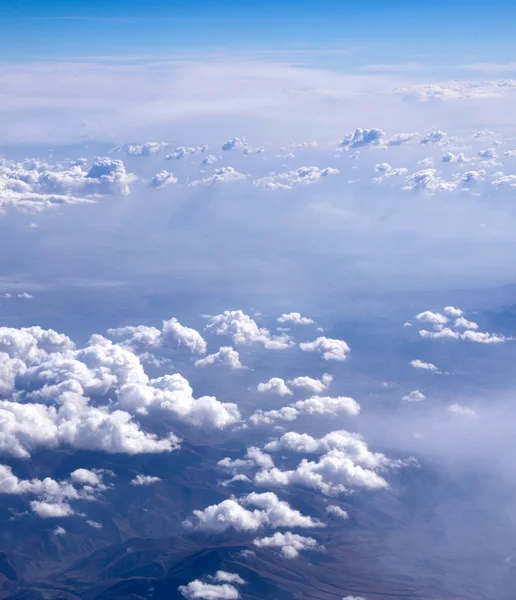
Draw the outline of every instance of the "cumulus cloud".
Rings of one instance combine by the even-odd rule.
[[[131,156],[142,156],[147,157],[159,153],[167,147],[169,143],[163,142],[147,142],[142,144],[132,144],[127,147],[127,154]]]
[[[216,533],[222,533],[229,529],[241,532],[254,531],[264,527],[276,528],[285,527],[298,527],[305,528],[324,527],[323,523],[316,519],[303,515],[298,511],[291,508],[288,503],[279,499],[277,495],[271,492],[261,493],[254,492],[239,499],[227,499],[218,504],[209,506],[202,510],[194,510],[192,518],[184,522],[185,527],[192,530]]]
[[[177,183],[177,178],[170,171],[163,170],[154,175],[150,183],[150,187],[157,188],[163,188]]]
[[[420,369],[436,373],[439,373],[439,369],[433,364],[428,362],[421,361],[420,359],[415,359],[410,362],[411,366],[417,369]]]
[[[129,482],[134,486],[147,486],[152,485],[161,481],[161,478],[154,476],[152,476],[139,474]]]
[[[466,417],[474,418],[478,416],[476,412],[472,409],[464,406],[458,403],[454,403],[448,407],[448,411],[452,413]]]
[[[432,312],[427,310],[418,314],[416,317],[419,321],[436,324],[445,324],[448,322],[448,318],[446,316],[439,313]]]
[[[103,471],[92,471],[85,469],[78,469],[73,472],[68,480],[57,481],[51,478],[26,480],[19,479],[12,471],[10,466],[0,464],[0,495],[9,495],[32,496],[36,498],[28,502],[32,511],[41,518],[63,518],[76,514],[70,503],[77,500],[90,501],[97,499],[100,492],[108,488],[103,482]]]
[[[188,600],[237,600],[240,596],[238,589],[232,585],[227,583],[219,584],[206,583],[199,580],[193,580],[185,586],[179,586],[178,591]]]
[[[240,360],[239,353],[231,347],[223,346],[216,352],[196,361],[194,366],[201,367],[216,364],[223,364],[228,366],[232,369],[239,369],[244,368]]]
[[[439,130],[434,130],[436,131],[429,132],[425,137],[420,140],[420,144],[435,144],[441,142],[447,135],[447,134]]]
[[[171,319],[163,322],[163,327],[162,334],[165,341],[169,340],[173,340],[180,346],[184,346],[191,352],[197,354],[204,354],[207,350],[207,345],[205,341],[202,337],[199,332],[191,328],[181,325],[175,317]]]
[[[282,378],[274,377],[267,382],[263,382],[257,385],[257,392],[267,392],[281,396],[290,395],[293,393]]]
[[[296,325],[301,325],[314,324],[314,320],[310,318],[306,317],[302,317],[300,313],[296,312],[289,313],[285,313],[276,319],[280,323],[290,323]]]
[[[330,516],[339,519],[344,520],[348,520],[349,516],[346,510],[342,509],[340,506],[336,505],[328,505],[326,508],[326,513]]]
[[[307,352],[313,352],[315,351],[320,352],[325,360],[333,360],[342,361],[346,359],[350,351],[348,344],[344,340],[333,339],[322,336],[311,342],[304,342],[299,344],[300,350]]]
[[[248,145],[247,141],[242,137],[234,137],[224,143],[221,147],[221,151],[241,150],[245,149]]]
[[[165,160],[181,160],[187,156],[192,155],[203,153],[207,151],[208,146],[204,145],[203,146],[189,147],[177,147],[172,153],[165,155]],[[203,162],[205,164],[209,164]]]
[[[463,311],[461,309],[451,306],[446,306],[444,309],[445,314],[446,314],[452,317],[460,317],[463,315]]]
[[[333,376],[325,372],[320,379],[312,378],[308,376],[299,376],[287,381],[291,386],[315,394],[319,394],[327,390],[333,380]]]
[[[398,133],[391,137],[387,142],[387,146],[399,146],[413,139],[417,135],[414,133]]]
[[[383,140],[385,133],[380,129],[365,129],[357,128],[354,132],[347,135],[344,138],[340,143],[340,146],[346,148],[359,148],[368,146],[373,147],[383,147]]]
[[[304,550],[313,549],[318,547],[317,541],[313,538],[304,536],[290,532],[283,533],[277,532],[270,537],[258,538],[252,541],[256,547],[265,548],[263,547],[278,548],[284,557],[290,559],[298,557],[300,552]]]
[[[272,190],[283,189],[292,189],[299,186],[315,183],[321,179],[330,175],[335,175],[339,174],[339,169],[327,167],[322,169],[315,166],[309,166],[299,168],[288,172],[272,174],[262,178],[256,179],[252,184],[260,188]]]
[[[409,394],[402,396],[402,400],[410,402],[418,402],[422,401],[426,399],[426,396],[418,390],[413,390]]]
[[[245,180],[247,176],[244,174],[240,173],[230,166],[225,166],[214,170],[210,176],[192,182],[190,185],[194,186],[198,186],[202,185],[207,186],[223,183],[227,183]]]
[[[288,348],[293,344],[288,335],[275,336],[271,335],[270,331],[265,328],[260,328],[253,319],[241,310],[235,310],[231,311],[225,311],[221,314],[207,317],[209,321],[206,329],[218,335],[231,336],[235,344],[240,345],[258,343],[263,345],[267,349],[275,349],[282,350]]]

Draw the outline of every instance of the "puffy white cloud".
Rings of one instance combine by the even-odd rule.
[[[181,160],[187,156],[192,155],[203,153],[208,150],[208,146],[204,145],[203,146],[189,147],[177,147],[172,153],[165,155],[165,160]],[[203,164],[209,164],[203,162]]]
[[[277,420],[284,421],[293,421],[297,419],[299,412],[294,406],[288,406],[277,410],[264,411],[259,409],[248,418],[254,425],[261,424],[268,424],[266,425],[274,424]]]
[[[383,145],[384,132],[380,129],[364,129],[358,128],[352,133],[346,135],[340,144],[341,147],[348,148],[359,148],[367,146],[378,147],[382,147]]]
[[[468,162],[468,160],[463,153],[460,153],[456,155],[451,152],[448,152],[442,156],[442,162],[449,163],[464,163]]]
[[[239,369],[244,368],[240,360],[239,352],[228,346],[224,346],[219,348],[218,352],[209,355],[204,358],[200,359],[195,362],[195,366],[200,367],[216,364],[223,364],[228,366],[233,369]]]
[[[248,145],[247,141],[242,137],[235,137],[225,142],[222,146],[220,150],[226,151],[237,150],[241,150],[245,149]]]
[[[391,137],[387,142],[387,146],[399,146],[413,139],[417,135],[414,133],[398,133]]]
[[[468,320],[461,316],[456,319],[454,323],[454,327],[458,328],[469,329],[478,329],[479,325],[475,322]]]
[[[185,586],[180,586],[178,589],[183,596],[188,600],[237,600],[240,596],[238,589],[232,585],[227,583],[221,584],[214,584],[202,582],[201,580],[193,580]]]
[[[307,352],[312,352],[316,351],[320,352],[325,360],[333,360],[342,361],[346,359],[350,351],[348,344],[344,340],[333,339],[322,336],[311,342],[304,342],[299,344],[300,350]]]
[[[418,390],[413,390],[409,394],[402,396],[402,400],[410,402],[418,402],[422,401],[426,399],[426,396]]]
[[[329,386],[333,380],[333,376],[325,373],[320,379],[312,378],[308,376],[299,376],[295,378],[288,381],[291,386],[297,388],[310,392],[314,394],[319,394],[327,390]]]
[[[134,486],[147,486],[152,485],[161,481],[161,478],[154,476],[152,476],[139,474],[129,482]]]
[[[214,163],[218,161],[220,159],[215,155],[211,154],[202,159],[201,165],[209,165]]]
[[[381,174],[372,180],[376,183],[380,183],[386,179],[392,177],[405,175],[409,169],[403,168],[396,168],[387,163],[380,163],[375,165],[375,171]]]
[[[0,494],[8,495],[33,496],[37,498],[29,502],[32,511],[42,518],[57,518],[66,517],[76,514],[69,502],[77,500],[89,501],[97,499],[99,493],[107,489],[102,480],[103,473],[99,471],[90,471],[86,469],[78,469],[71,474],[69,480],[57,481],[48,477],[42,480],[35,479],[29,480],[20,480],[13,472],[10,466],[0,464]]]
[[[302,434],[295,432],[287,432],[278,439],[268,442],[265,446],[265,450],[273,452],[284,450],[300,453],[317,454],[324,454],[333,450],[338,450],[355,463],[367,468],[376,469],[399,464],[380,453],[374,453],[370,451],[366,443],[361,435],[343,430],[338,430],[329,433],[318,439],[306,434]]]
[[[315,166],[309,166],[299,168],[288,172],[272,174],[262,178],[257,179],[252,183],[258,187],[271,190],[284,189],[291,189],[300,186],[314,183],[325,177],[338,174],[339,170],[334,168],[328,167],[322,169]]]
[[[329,397],[313,396],[309,399],[296,402],[293,406],[300,412],[312,415],[316,414],[323,415],[335,415],[345,413],[355,416],[359,414],[360,410],[360,405],[353,399],[349,397]]]
[[[449,338],[453,339],[457,339],[460,337],[458,332],[454,331],[448,327],[436,326],[436,331],[420,330],[419,335],[424,338],[437,339]]]
[[[267,392],[281,396],[292,395],[292,392],[285,382],[282,378],[274,377],[267,382],[263,382],[257,385],[257,392]]]
[[[420,144],[433,144],[441,142],[447,135],[447,134],[439,130],[434,130],[426,135],[425,137],[420,140]]]
[[[346,510],[342,509],[340,506],[336,505],[328,505],[326,508],[326,513],[332,517],[343,520],[348,520],[349,516]]]
[[[304,536],[290,532],[283,533],[277,532],[270,537],[258,538],[253,540],[253,544],[257,547],[263,548],[264,547],[279,548],[283,557],[290,559],[299,556],[300,551],[317,548],[318,546],[317,541],[313,538]]]
[[[463,315],[463,311],[461,309],[451,306],[446,306],[444,309],[445,314],[446,314],[452,317],[460,317]]]
[[[233,460],[227,457],[218,462],[218,467],[226,471],[233,473],[238,473],[242,471],[248,471],[256,468],[263,469],[269,469],[274,467],[274,463],[272,457],[268,454],[264,453],[259,447],[249,447],[243,459],[237,459]]]
[[[240,585],[247,584],[245,580],[237,574],[227,572],[222,570],[218,570],[212,578],[215,582],[224,582],[229,583],[242,584]]]
[[[99,530],[103,529],[103,525],[101,523],[91,520],[86,520],[86,524],[92,528],[95,529]]]
[[[189,185],[196,186],[203,185],[208,186],[220,183],[226,183],[245,180],[247,176],[235,170],[233,167],[225,166],[214,170],[210,176],[199,180],[194,181]]]
[[[57,526],[53,531],[53,535],[59,536],[66,535],[67,533],[66,529],[60,526]]]
[[[439,373],[439,369],[433,364],[428,362],[424,362],[419,359],[415,359],[410,362],[410,363],[412,367],[419,369],[426,370],[432,372]]]
[[[173,340],[175,342],[180,346],[184,346],[191,352],[197,354],[204,354],[207,350],[207,345],[205,341],[202,337],[199,332],[191,328],[181,325],[175,317],[171,319],[163,322],[163,327],[162,334],[165,341]]]
[[[177,183],[177,178],[170,172],[166,170],[162,170],[154,175],[150,183],[150,187],[157,188],[163,188]]]
[[[282,487],[292,485],[300,485],[321,491],[324,495],[335,495],[348,492],[354,489],[383,489],[388,487],[387,481],[372,469],[365,468],[353,462],[344,450],[331,450],[314,462],[304,458],[294,470],[282,470],[276,467],[269,470],[262,470],[257,472],[254,479],[256,485],[267,487]]]
[[[291,323],[295,325],[301,325],[314,324],[314,320],[310,318],[306,317],[302,317],[300,313],[296,312],[289,313],[285,313],[276,319],[280,323]]]
[[[186,529],[216,533],[222,533],[230,528],[238,531],[255,531],[263,527],[277,528],[282,527],[300,527],[305,528],[324,527],[323,523],[316,519],[303,515],[298,511],[291,508],[287,502],[280,500],[273,492],[259,493],[254,492],[239,499],[227,499],[217,504],[209,506],[202,510],[193,510],[194,517],[184,522]]]
[[[223,335],[230,336],[236,345],[245,344],[259,343],[268,349],[285,349],[292,345],[290,337],[286,335],[274,336],[265,328],[260,328],[250,316],[244,314],[242,310],[235,310],[231,311],[225,311],[221,314],[208,317],[209,321],[206,329],[213,332],[218,335]]]
[[[147,142],[142,144],[132,144],[128,146],[127,150],[127,154],[131,156],[150,156],[159,153],[167,147],[169,143],[163,142]]]
[[[511,339],[499,334],[494,334],[486,332],[480,332],[469,330],[467,330],[460,335],[460,339],[478,343],[487,344],[492,344],[503,343]]]

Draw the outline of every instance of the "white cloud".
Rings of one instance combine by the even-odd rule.
[[[239,352],[228,346],[224,346],[219,348],[218,352],[209,355],[204,358],[200,359],[195,362],[195,366],[200,367],[216,364],[223,364],[228,366],[232,369],[239,369],[244,368],[240,360]]]
[[[258,538],[253,541],[253,544],[257,547],[263,548],[264,547],[279,548],[283,556],[289,559],[298,557],[300,552],[304,550],[313,549],[318,547],[317,541],[313,538],[303,536],[289,532],[284,533],[276,532],[271,537]]]
[[[254,492],[239,499],[227,499],[218,504],[209,506],[202,510],[193,510],[194,517],[184,522],[186,529],[216,533],[222,533],[230,528],[238,531],[255,531],[263,527],[277,528],[282,527],[299,527],[306,528],[323,527],[324,524],[291,508],[287,502],[280,500],[273,492],[261,493]]]
[[[299,376],[295,378],[288,381],[291,386],[297,388],[307,391],[314,394],[319,394],[327,390],[329,386],[333,380],[333,376],[325,373],[321,378],[322,379],[317,379],[306,376]]]
[[[191,328],[181,325],[175,317],[171,319],[163,322],[163,327],[162,334],[165,341],[173,340],[175,342],[180,346],[184,346],[191,352],[197,354],[204,354],[207,350],[207,345],[205,341],[202,337],[199,332]]]
[[[349,516],[347,512],[339,506],[337,505],[328,505],[326,508],[326,513],[331,516],[342,520],[348,520]]]
[[[214,170],[210,176],[199,180],[194,181],[189,185],[196,186],[203,185],[208,186],[220,183],[226,183],[245,180],[247,176],[244,174],[240,173],[230,166],[225,166]]]
[[[313,396],[309,399],[296,402],[293,406],[300,412],[312,415],[335,415],[345,413],[355,416],[359,414],[360,410],[360,405],[353,399],[349,397],[329,397]]]
[[[348,148],[359,148],[368,146],[375,147],[383,147],[384,132],[380,129],[364,129],[358,128],[352,133],[346,135],[340,144],[341,147]]]
[[[129,482],[134,486],[147,486],[152,485],[161,481],[161,478],[154,476],[152,476],[139,474]]]
[[[422,401],[426,399],[426,396],[418,390],[413,390],[415,391],[411,391],[408,395],[403,395],[402,400],[410,402],[418,402]]]
[[[333,360],[342,361],[346,359],[350,351],[348,344],[344,340],[333,339],[322,336],[311,342],[300,343],[299,346],[302,351],[311,352],[316,351],[320,352],[325,360]]]
[[[259,328],[255,321],[241,310],[234,310],[232,311],[225,311],[221,314],[208,317],[209,321],[206,329],[213,332],[218,335],[224,335],[232,337],[235,344],[240,345],[256,343],[260,343],[267,349],[285,349],[293,345],[288,335],[274,336],[265,328]]]
[[[170,171],[162,170],[154,175],[150,183],[150,187],[157,188],[163,188],[177,183],[177,178]]]
[[[181,160],[187,156],[192,155],[203,153],[208,150],[208,146],[204,145],[203,146],[189,147],[177,147],[172,153],[165,155],[165,160]],[[205,158],[202,164],[207,164],[209,163],[204,163]]]
[[[511,339],[499,334],[494,334],[486,332],[480,332],[467,330],[460,335],[461,339],[478,343],[487,344],[492,344],[503,343]]]
[[[413,139],[417,135],[414,133],[399,133],[391,137],[387,142],[387,146],[399,146]]]
[[[460,317],[463,315],[463,311],[460,309],[452,306],[448,306],[444,308],[445,315],[446,314],[452,317]]]
[[[274,467],[274,463],[271,456],[265,453],[258,447],[249,447],[243,459],[236,459],[234,460],[227,457],[218,462],[218,466],[219,468],[232,473],[237,474],[243,471],[249,471],[256,468],[265,469],[269,469]]]
[[[150,156],[154,154],[158,154],[168,146],[168,143],[164,142],[147,142],[142,144],[132,144],[127,147],[127,154],[131,156]]]
[[[238,574],[226,572],[227,571],[218,570],[212,578],[214,581],[239,584],[243,585],[247,582],[241,577]]]
[[[239,591],[232,584],[214,584],[202,582],[201,580],[194,580],[185,586],[180,586],[178,589],[187,600],[237,600],[240,596]]]
[[[468,162],[468,160],[463,153],[460,153],[456,155],[451,152],[448,152],[442,156],[442,162],[447,163],[464,163]]]
[[[302,317],[300,313],[296,312],[289,313],[285,313],[276,319],[280,323],[290,323],[298,325],[314,324],[314,320],[310,318],[306,317]]]
[[[53,534],[57,536],[67,535],[67,530],[60,526],[58,526],[53,530]]]
[[[388,488],[387,481],[372,469],[365,468],[353,462],[344,450],[331,450],[314,462],[304,458],[294,470],[282,470],[276,467],[269,470],[262,470],[257,472],[254,480],[256,485],[267,487],[282,487],[292,485],[300,485],[321,491],[324,495],[335,495],[348,492],[354,489],[368,489],[372,490]]]
[[[292,392],[285,382],[282,378],[275,377],[266,382],[258,384],[257,389],[258,392],[267,392],[281,396],[292,395]]]
[[[454,323],[454,327],[458,328],[469,329],[478,329],[479,326],[476,322],[470,321],[461,316],[456,319]]]
[[[425,137],[420,140],[420,144],[435,144],[441,142],[447,135],[447,134],[439,130],[434,130],[426,135]]]
[[[262,178],[257,179],[252,183],[258,187],[271,190],[284,189],[292,189],[299,186],[311,184],[316,182],[327,176],[339,174],[339,169],[327,167],[322,169],[315,166],[309,166],[299,168],[288,172],[272,174]]]
[[[103,529],[103,525],[101,523],[91,520],[86,520],[86,522],[91,528],[99,530]]]
[[[410,362],[410,363],[412,367],[419,369],[426,370],[432,372],[439,373],[439,369],[433,364],[428,362],[424,362],[419,359],[415,359]]]
[[[318,439],[306,434],[302,434],[295,432],[288,432],[282,435],[279,439],[270,441],[265,445],[264,449],[271,452],[277,452],[283,450],[300,453],[317,454],[324,454],[333,450],[338,450],[353,462],[366,468],[377,469],[398,464],[380,453],[374,453],[370,451],[366,443],[361,435],[343,430],[338,430],[329,433]]]
[[[248,145],[247,141],[242,137],[234,137],[223,144],[221,148],[222,151],[241,150],[245,149]]]

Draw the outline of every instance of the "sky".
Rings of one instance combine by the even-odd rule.
[[[1,3],[0,17],[0,519],[10,541],[8,559],[21,568],[19,581],[35,576],[20,555],[67,538],[69,554],[47,553],[48,574],[84,556],[83,549],[161,536],[162,528],[188,545],[209,539],[224,546],[236,534],[245,546],[251,571],[254,551],[297,564],[299,574],[342,556],[333,541],[367,531],[366,555],[390,557],[374,564],[376,581],[400,581],[427,596],[511,600],[515,584],[516,470],[513,455],[516,317],[516,203],[516,50],[513,38],[514,6],[500,2],[130,2],[17,1]],[[245,598],[244,572],[220,574],[210,569],[176,585],[177,598]],[[208,457],[196,476],[210,483],[208,491],[176,504],[177,485],[189,488],[191,453]],[[146,489],[149,514],[133,509]],[[119,528],[121,513],[134,529]],[[365,590],[366,600],[378,600],[375,590]],[[345,588],[338,598],[358,600]],[[441,577],[443,555],[449,567]]]

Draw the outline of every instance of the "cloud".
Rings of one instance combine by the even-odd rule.
[[[398,133],[391,137],[387,142],[387,146],[399,146],[406,143],[415,137],[417,135],[414,133]]]
[[[154,476],[152,476],[139,474],[129,482],[134,486],[147,486],[152,485],[161,481],[161,478]]]
[[[443,141],[445,137],[447,137],[446,133],[439,130],[434,130],[429,133],[423,138],[420,140],[420,144],[436,144]]]
[[[335,415],[345,413],[355,416],[359,414],[360,410],[360,405],[354,399],[347,397],[329,397],[313,396],[309,399],[296,402],[293,406],[300,412],[312,415],[316,414],[323,415]]]
[[[258,392],[267,392],[275,394],[280,396],[291,395],[293,393],[282,378],[275,377],[266,382],[258,384],[257,389]]]
[[[237,600],[240,596],[239,591],[233,585],[225,583],[223,584],[214,584],[202,582],[201,580],[194,580],[185,586],[179,586],[178,591],[188,600]]]
[[[307,352],[312,352],[316,351],[320,352],[325,360],[333,360],[342,361],[346,359],[350,351],[348,344],[344,340],[333,339],[322,336],[311,342],[304,342],[299,344],[300,350]]]
[[[224,143],[221,147],[221,151],[241,150],[245,149],[248,145],[246,140],[242,137],[234,137]]]
[[[487,99],[500,96],[511,92],[516,86],[516,80],[494,80],[481,82],[475,81],[452,81],[428,84],[418,84],[410,86],[394,88],[393,92],[400,95],[406,99],[424,102],[435,101],[457,101],[469,99]]]
[[[230,166],[225,166],[214,170],[210,176],[199,180],[194,181],[189,185],[196,186],[209,186],[220,183],[226,183],[245,180],[247,176],[244,174],[240,173]]]
[[[165,155],[165,160],[181,160],[187,156],[192,155],[200,154],[206,152],[208,148],[207,144],[202,146],[190,147],[177,147],[172,153]],[[210,164],[204,162],[206,158],[203,160],[203,164]]]
[[[254,479],[256,485],[266,487],[302,486],[317,490],[326,495],[336,495],[349,492],[354,489],[366,489],[373,490],[384,489],[388,487],[387,481],[372,469],[365,468],[353,462],[344,450],[331,450],[314,462],[304,458],[294,470],[282,470],[276,467],[269,470],[262,470],[257,472]]]
[[[280,323],[291,323],[295,325],[301,325],[314,324],[314,320],[310,318],[306,317],[302,317],[300,313],[296,312],[289,313],[285,313],[276,319]]]
[[[233,460],[227,457],[218,462],[218,466],[219,468],[237,475],[243,471],[247,472],[256,468],[263,469],[269,469],[274,467],[274,463],[272,457],[268,454],[264,453],[259,447],[249,447],[243,459],[237,459]]]
[[[403,395],[402,400],[410,402],[418,402],[422,401],[426,399],[426,396],[418,390],[413,390],[415,391],[411,391],[408,395]]]
[[[291,386],[315,394],[319,394],[327,390],[333,380],[333,376],[326,373],[322,375],[321,379],[317,379],[306,376],[299,376],[295,378],[288,381]]]
[[[197,354],[204,354],[207,350],[207,344],[200,334],[195,330],[181,325],[175,317],[171,319],[163,322],[163,330],[162,334],[165,341],[172,340],[176,342],[179,346],[184,346],[191,352]]]
[[[241,577],[238,574],[226,572],[227,571],[218,570],[212,578],[214,581],[239,584],[243,585],[247,582]]]
[[[231,347],[223,346],[216,352],[196,361],[194,366],[201,367],[216,364],[223,364],[228,366],[232,369],[239,369],[244,368],[240,360],[239,353]]]
[[[159,153],[167,147],[169,143],[163,142],[147,142],[143,144],[132,144],[127,147],[127,154],[131,156],[142,156],[147,157]]]
[[[368,146],[371,147],[383,147],[383,141],[385,134],[381,129],[365,129],[357,128],[354,132],[347,135],[344,138],[340,143],[340,146],[346,148],[360,148]]]
[[[154,175],[150,183],[150,187],[155,188],[163,188],[177,183],[177,178],[170,171],[162,170]]]
[[[424,362],[419,359],[415,359],[410,362],[411,366],[417,369],[427,370],[428,371],[436,373],[439,373],[439,369],[433,364],[428,362]]]
[[[267,349],[275,349],[282,350],[290,347],[292,343],[289,336],[285,335],[278,336],[274,336],[265,328],[260,328],[252,318],[245,314],[240,310],[234,310],[232,311],[225,311],[221,314],[207,317],[209,321],[206,329],[218,335],[224,335],[232,337],[235,344],[240,345],[258,343],[263,345]]]
[[[452,306],[448,306],[444,308],[445,315],[446,314],[452,317],[460,317],[463,315],[463,311],[460,309]]]
[[[324,454],[333,450],[338,450],[355,463],[370,469],[378,469],[399,464],[380,453],[374,453],[370,451],[366,443],[361,435],[343,430],[335,430],[318,439],[306,434],[302,434],[295,432],[287,432],[278,439],[270,441],[265,445],[264,450],[271,452],[277,452],[282,450],[308,454]]]
[[[321,179],[330,175],[335,175],[339,174],[339,169],[327,167],[322,169],[315,166],[301,167],[291,171],[269,175],[265,177],[254,180],[253,183],[257,187],[270,190],[287,189],[292,189],[296,187],[315,183]]]
[[[78,469],[71,473],[68,480],[57,481],[49,477],[42,479],[23,480],[14,475],[10,466],[0,464],[0,495],[36,496],[29,503],[31,510],[38,516],[42,518],[62,518],[72,516],[75,512],[70,503],[77,500],[90,501],[97,499],[100,492],[108,488],[103,482],[103,471],[90,471],[86,469]]]
[[[344,520],[348,520],[349,516],[347,512],[339,506],[337,505],[328,505],[326,508],[326,513],[330,516],[339,519]]]
[[[215,533],[222,533],[229,529],[233,529],[239,532],[255,531],[263,527],[277,528],[282,527],[300,527],[305,528],[324,527],[323,523],[316,519],[303,515],[298,511],[291,508],[287,502],[280,500],[273,492],[259,493],[254,492],[239,499],[227,499],[218,504],[209,506],[202,510],[193,510],[194,517],[184,522],[186,529]]]
[[[417,320],[424,322],[436,324],[445,324],[448,322],[448,318],[442,314],[429,311],[420,312],[416,317]]]
[[[254,546],[262,548],[266,547],[275,548],[279,548],[281,553],[285,558],[290,559],[298,557],[300,552],[305,550],[314,549],[318,547],[317,541],[313,538],[303,536],[289,532],[283,533],[277,532],[270,537],[258,538],[252,541]]]

